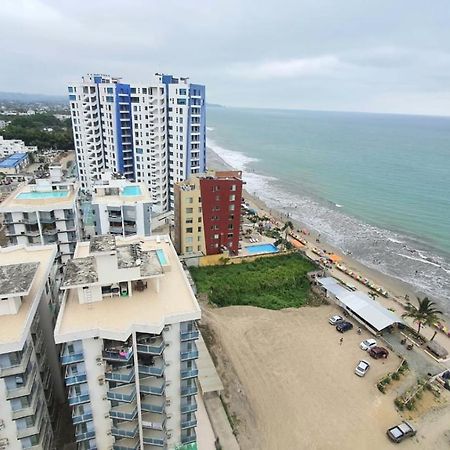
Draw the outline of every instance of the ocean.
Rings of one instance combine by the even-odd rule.
[[[317,232],[331,244],[368,266],[399,279],[413,286],[418,294],[431,296],[446,314],[450,316],[450,118],[399,115],[209,107],[207,112],[208,146],[236,169],[243,170],[246,189],[266,202],[269,206],[287,214]]]

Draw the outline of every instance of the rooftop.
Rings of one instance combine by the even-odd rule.
[[[26,294],[22,296],[22,302],[17,314],[13,314],[0,316],[0,354],[2,353],[21,350],[29,330],[46,282],[53,264],[57,249],[55,245],[48,245],[44,246],[16,246],[0,248],[0,267],[2,271],[11,272],[11,266],[29,266],[19,269],[27,273],[27,278],[32,277],[29,287],[26,281],[18,287],[18,290],[27,290]],[[12,281],[20,283],[18,274],[17,273]],[[3,287],[1,291],[6,290],[11,290],[7,287]],[[1,276],[3,281],[3,273]]]
[[[107,206],[119,206],[128,204],[143,203],[150,203],[152,200],[148,189],[144,183],[136,183],[121,179],[113,179],[109,180],[104,180],[102,184],[94,185],[95,190],[92,196],[92,204],[103,204]]]
[[[140,291],[134,288],[130,297],[103,297],[102,301],[90,303],[79,303],[76,289],[68,289],[66,296],[60,311],[55,329],[55,339],[57,343],[99,336],[111,339],[126,340],[134,330],[152,333],[160,333],[165,324],[197,319],[200,318],[200,309],[174,248],[168,237],[151,237],[132,236],[124,238],[116,236],[117,256],[122,264],[135,264],[128,260],[131,244],[139,244],[141,249],[140,271],[142,279],[148,278],[147,287]],[[79,258],[80,263],[89,255],[89,242],[82,242],[77,245],[74,262]],[[168,270],[163,271],[155,250],[162,251],[170,266]],[[149,278],[156,274],[157,278]]]
[[[94,254],[95,253],[110,253],[116,250],[116,244],[115,237],[111,235],[98,235],[100,236],[95,236],[91,238],[89,248],[90,253]]]
[[[98,282],[98,273],[97,275],[95,256],[89,256],[82,258],[75,258],[68,261],[67,260],[64,281],[62,287],[74,286],[92,284]]]
[[[29,211],[34,211],[38,209],[41,211],[50,211],[56,209],[60,209],[71,208],[75,202],[78,189],[78,185],[69,183],[53,184],[48,183],[46,184],[22,184],[3,201],[0,206],[0,212]]]
[[[14,297],[28,295],[30,291],[32,283],[36,274],[39,264],[38,262],[26,262],[18,264],[9,264],[0,266],[0,297],[3,298]]]
[[[3,168],[13,168],[18,165],[25,159],[29,156],[28,155],[27,153],[18,152],[9,156],[2,161],[0,163],[0,169]]]

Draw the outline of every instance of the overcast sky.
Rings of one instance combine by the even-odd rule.
[[[132,81],[144,81],[157,71],[190,77],[193,81],[206,84],[208,102],[239,106],[450,115],[450,0],[219,0],[0,0],[0,91],[65,94],[67,82],[77,80],[86,72],[103,72]]]

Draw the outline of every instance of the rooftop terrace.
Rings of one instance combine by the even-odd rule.
[[[200,318],[200,309],[171,242],[168,237],[144,237],[132,236],[127,238],[117,237],[116,242],[118,257],[122,264],[131,264],[126,253],[131,251],[131,245],[139,244],[141,250],[140,263],[140,278],[148,279],[145,289],[139,290],[134,288],[130,297],[104,297],[101,301],[90,303],[79,303],[76,289],[68,289],[66,296],[59,314],[55,330],[55,339],[57,343],[99,336],[104,338],[126,340],[133,331],[137,330],[143,332],[160,333],[165,324],[197,319]],[[82,264],[83,258],[91,257],[89,241],[77,244],[74,261],[78,261]],[[164,253],[166,264],[162,267],[156,250]]]
[[[0,316],[0,354],[7,352],[21,350],[39,303],[40,298],[51,269],[57,250],[56,246],[52,245],[45,246],[19,246],[0,248],[0,265],[2,284],[1,292],[12,290],[10,284],[18,282],[17,292],[28,292],[22,296],[22,302],[17,314],[13,314]],[[13,275],[13,279],[6,285],[3,275],[11,276],[11,266],[24,266],[19,269],[21,274],[25,274],[25,280],[22,282],[19,274]]]
[[[9,264],[0,266],[0,298],[4,298],[28,295],[30,290],[39,265],[37,262],[24,262],[19,264]]]

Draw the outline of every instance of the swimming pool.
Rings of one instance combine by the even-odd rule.
[[[165,255],[164,250],[160,249],[157,249],[156,251],[158,259],[161,265],[167,265],[168,263]]]
[[[277,247],[272,244],[268,243],[270,244],[260,244],[252,245],[245,247],[249,254],[255,254],[272,253],[276,253],[279,251]]]
[[[126,196],[140,196],[141,194],[141,190],[139,186],[125,186],[123,190],[121,194],[121,195]]]
[[[63,198],[68,196],[69,192],[66,190],[55,190],[53,191],[45,191],[25,192],[21,193],[16,196],[17,199],[30,200],[42,199],[57,198]]]

